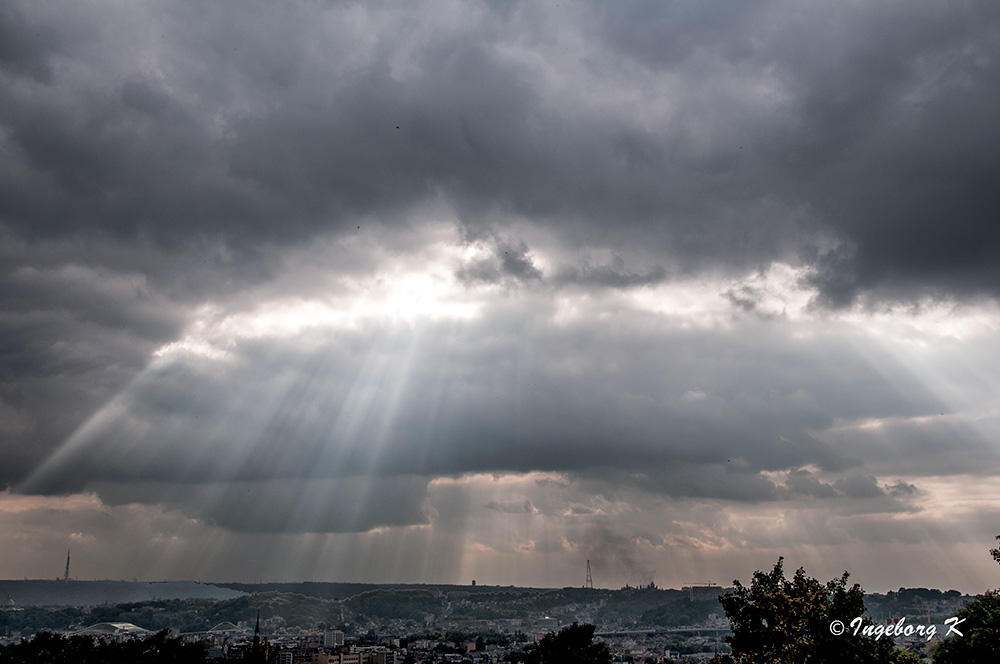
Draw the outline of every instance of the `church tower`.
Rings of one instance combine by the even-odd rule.
[[[263,663],[267,661],[267,645],[266,641],[262,641],[260,634],[260,625],[259,608],[257,612],[254,634],[251,650],[247,659],[251,662]]]

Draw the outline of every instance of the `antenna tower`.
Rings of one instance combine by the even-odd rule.
[[[68,583],[69,576],[70,562],[70,552],[68,549],[67,556],[66,565],[64,575],[64,583]]]
[[[593,583],[590,560],[588,558],[586,569],[586,583],[585,587],[593,590]]]

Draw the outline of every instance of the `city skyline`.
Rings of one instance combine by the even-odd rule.
[[[6,3],[0,11],[0,526],[0,578],[56,578],[68,548],[82,578],[410,582],[558,587],[582,585],[588,559],[597,587],[744,582],[779,559],[824,581],[846,571],[869,592],[924,586],[973,593],[1000,586],[1000,570],[988,553],[1000,531],[998,475],[1000,276],[999,124],[1000,6],[974,1],[944,5],[812,3],[487,3],[444,1],[415,3],[292,2],[245,5],[135,2]]]

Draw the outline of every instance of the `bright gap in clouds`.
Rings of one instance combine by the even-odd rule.
[[[379,252],[374,243],[347,241],[325,248],[328,253],[305,250],[288,258],[286,272],[278,278],[279,286],[269,285],[259,297],[244,298],[250,305],[234,309],[224,303],[208,303],[197,311],[185,337],[156,351],[154,357],[163,357],[176,350],[216,356],[240,338],[292,338],[312,330],[335,328],[359,329],[374,322],[411,326],[423,320],[468,320],[476,316],[484,301],[463,288],[452,273],[460,261],[476,256],[481,251],[473,245],[463,247],[438,241],[409,256],[373,256],[374,268],[360,277],[338,269],[338,262],[353,253]],[[281,289],[281,285],[293,294],[267,292]]]

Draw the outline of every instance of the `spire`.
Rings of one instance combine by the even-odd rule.
[[[263,643],[260,637],[260,625],[259,610],[258,608],[254,635],[251,650],[248,659],[253,662],[265,662],[267,658],[267,649],[265,643]]]

